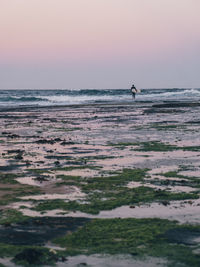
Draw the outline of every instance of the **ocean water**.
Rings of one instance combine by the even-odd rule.
[[[133,101],[131,93],[129,89],[87,89],[71,90],[67,89],[43,90],[30,90],[0,90],[0,106],[1,108],[25,106],[47,106],[70,105],[86,104],[105,103],[113,103],[128,102]],[[141,92],[136,95],[136,99],[134,101],[139,102],[150,101],[148,102],[171,101],[200,101],[200,88],[193,88],[183,89],[176,88],[172,89],[142,89]]]

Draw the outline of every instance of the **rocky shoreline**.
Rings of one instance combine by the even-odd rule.
[[[1,212],[0,253],[2,266],[29,265],[50,265],[55,263],[59,266],[82,266],[91,265],[91,257],[94,266],[101,266],[97,256],[98,254],[108,266],[112,266],[111,254],[115,259],[120,256],[120,263],[149,262],[149,266],[164,266],[172,264],[182,264],[186,266],[200,266],[200,245],[198,239],[200,238],[199,211],[200,166],[199,162],[200,152],[200,123],[198,119],[200,112],[200,104],[196,102],[162,103],[138,102],[129,103],[46,107],[26,107],[1,109],[0,122],[0,205]],[[81,257],[78,255],[85,255],[83,263]],[[73,229],[67,226],[73,223]],[[48,236],[40,242],[42,236]],[[172,231],[174,236],[172,242],[171,235]]]

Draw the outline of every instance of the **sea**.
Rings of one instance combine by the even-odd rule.
[[[24,90],[20,89],[12,90],[0,90],[0,108],[16,107],[27,106],[39,107],[46,106],[50,106],[71,105],[107,103],[121,103],[119,102],[127,103],[131,101],[140,102],[150,102],[173,101],[200,101],[200,88],[171,88],[169,89],[141,89],[140,93],[136,94],[136,98],[135,101],[132,97],[130,89],[50,89],[52,90],[46,89],[28,89]]]

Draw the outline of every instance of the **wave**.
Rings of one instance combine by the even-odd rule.
[[[112,100],[120,98],[120,99],[125,98],[127,98],[127,94],[122,95],[100,94],[93,95],[89,94],[85,94],[71,95],[67,95],[63,94],[61,95],[42,96],[41,95],[41,99],[52,102],[53,103],[61,103],[68,102],[70,103],[75,102],[77,103],[97,101],[112,101]]]
[[[57,90],[55,91],[53,90],[55,93],[55,95],[63,95],[76,96],[89,95],[87,96],[110,95],[126,95],[126,94],[131,91],[128,89],[73,89],[75,90],[69,89],[65,89],[67,90]],[[49,90],[48,91],[43,91],[44,95],[46,95],[46,92],[48,92],[50,95],[52,92],[52,90]]]
[[[179,100],[187,98],[191,98],[200,97],[200,89],[190,88],[192,89],[161,89],[143,90],[140,96],[147,98],[151,98],[159,100],[166,100],[170,99]]]
[[[9,105],[13,106],[26,105],[35,105],[39,106],[44,105],[57,105],[78,104],[97,103],[110,102],[131,101],[132,99],[130,89],[79,89],[77,90],[68,89],[64,90],[4,90],[0,90],[0,106],[4,106]],[[155,101],[153,102],[162,101],[169,101],[194,100],[200,99],[200,89],[190,88],[192,89],[186,89],[174,88],[172,89],[142,89],[140,93],[136,95],[136,101]]]
[[[3,97],[1,98],[0,96],[0,102],[34,102],[43,101],[46,99],[35,97]],[[46,101],[48,101],[47,99]]]

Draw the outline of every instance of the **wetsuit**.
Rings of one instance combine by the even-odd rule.
[[[136,87],[133,85],[132,84],[131,91],[131,92],[133,96],[134,99],[135,97],[135,95],[137,91]]]

